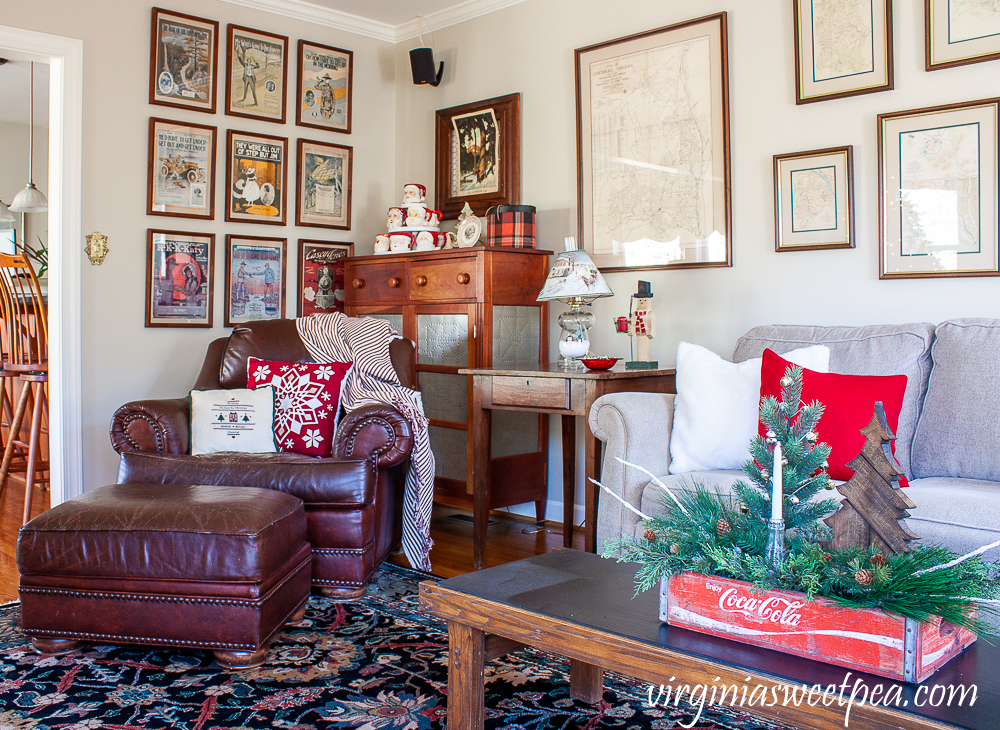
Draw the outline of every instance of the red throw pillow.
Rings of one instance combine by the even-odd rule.
[[[248,360],[248,387],[254,389],[269,385],[275,386],[274,436],[276,444],[281,451],[317,456],[329,456],[332,452],[333,440],[339,415],[342,383],[354,363],[299,363],[266,361],[250,356]]]
[[[826,407],[817,427],[818,440],[831,446],[827,472],[831,479],[847,481],[855,472],[846,465],[859,454],[866,440],[859,430],[870,424],[876,400],[883,403],[887,420],[891,429],[896,432],[907,381],[906,375],[882,376],[867,376],[817,372],[803,368],[802,403],[807,404],[817,400]],[[773,396],[780,401],[781,393],[780,380],[791,363],[767,348],[763,354],[760,397]],[[904,475],[900,480],[900,486],[909,486]],[[758,432],[763,436],[766,430],[761,422]],[[892,447],[894,454],[895,444],[893,440]]]

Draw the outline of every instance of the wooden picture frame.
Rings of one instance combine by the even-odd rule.
[[[853,157],[852,145],[789,154],[775,155],[773,159],[773,177],[775,192],[775,252],[847,248],[855,248],[854,221]]]
[[[227,136],[226,179],[227,193],[225,221],[277,225],[285,225],[287,216],[287,161],[288,139],[264,134],[228,130]]]
[[[1000,59],[1000,5],[982,3],[973,5],[964,0],[924,0],[925,10],[925,69],[929,71]]]
[[[328,131],[351,134],[353,103],[353,52],[300,39],[298,43],[297,66],[296,121],[297,126],[312,127]]]
[[[344,312],[345,302],[345,267],[343,259],[354,255],[354,244],[347,242],[335,242],[305,239],[299,239],[296,295],[297,317],[336,312]],[[329,278],[329,283],[325,282],[324,278]],[[323,272],[325,266],[329,271]]]
[[[150,66],[149,103],[187,109],[212,114],[216,112],[216,94],[219,25],[217,21],[153,7]]]
[[[215,215],[215,196],[217,127],[152,117],[149,121],[147,189],[147,214],[213,220]]]
[[[826,2],[818,5],[812,0],[793,0],[796,82],[796,104],[803,104],[893,90],[893,51],[892,0],[862,0],[854,3]]]
[[[145,327],[176,327],[209,328],[213,327],[215,255],[215,234],[174,231],[149,228],[147,234],[146,294],[145,299]]]
[[[579,241],[602,271],[732,266],[732,247],[727,16],[724,12],[581,48],[575,50],[578,184]],[[678,85],[675,80],[683,75],[690,83]],[[648,130],[663,130],[659,136],[650,136]],[[600,165],[594,164],[596,148]]]
[[[467,202],[477,216],[484,216],[489,208],[498,205],[520,205],[520,94],[516,93],[436,111],[435,128],[435,205],[445,219],[456,218]]]
[[[877,129],[880,230],[880,279],[923,278],[1000,275],[1000,255],[998,195],[1000,188],[1000,161],[998,157],[1000,122],[1000,99],[996,98],[878,115]]]
[[[296,225],[345,230],[351,229],[351,199],[353,147],[313,140],[299,139],[297,146],[296,187]]]
[[[286,121],[288,61],[288,37],[231,24],[229,24],[227,36],[226,95],[225,114],[280,123]]]
[[[247,321],[285,318],[287,239],[228,234],[226,238],[225,261],[225,327],[231,327]],[[235,265],[237,259],[241,264]]]

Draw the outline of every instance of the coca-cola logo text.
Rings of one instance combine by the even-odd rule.
[[[719,598],[718,605],[721,610],[731,613],[739,613],[750,619],[755,618],[768,622],[790,627],[798,626],[802,616],[798,611],[805,603],[801,601],[793,601],[777,596],[769,596],[755,597],[751,595],[741,595],[738,589],[731,587],[724,591]]]

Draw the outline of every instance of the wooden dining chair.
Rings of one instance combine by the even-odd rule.
[[[25,493],[23,523],[27,522],[30,516],[32,491],[38,471],[47,472],[49,467],[48,461],[39,459],[42,422],[48,423],[48,353],[47,310],[38,280],[30,263],[24,255],[0,255],[0,316],[2,320],[2,338],[6,351],[3,372],[13,374],[21,381],[21,392],[13,413],[0,470],[0,497],[6,486],[17,449],[28,451],[25,466]],[[30,400],[32,406],[28,442],[20,438],[24,417]]]

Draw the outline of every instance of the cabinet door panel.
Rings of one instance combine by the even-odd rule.
[[[419,382],[426,415],[430,418],[460,423],[465,423],[467,419],[468,387],[468,376],[447,373],[427,372],[421,372],[419,376]]]
[[[498,306],[493,306],[492,315],[493,337],[492,338],[493,368],[506,368],[517,364],[536,363],[540,362],[540,324],[541,316],[539,307],[521,306]]]
[[[418,363],[422,365],[431,365],[461,368],[469,366],[469,315],[465,313],[422,313],[418,312],[416,316],[417,321]]]

